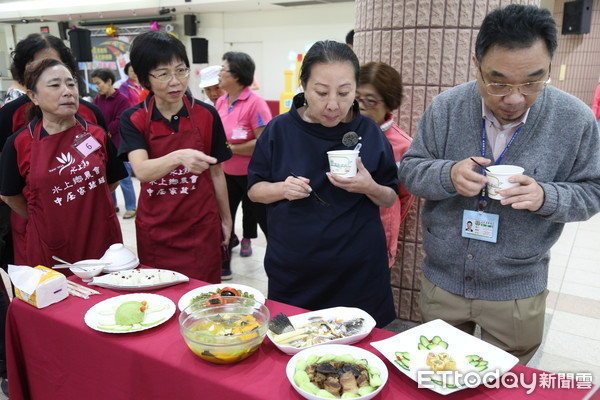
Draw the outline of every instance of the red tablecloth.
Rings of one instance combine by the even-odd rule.
[[[188,348],[180,334],[177,318],[179,311],[167,322],[157,327],[141,332],[122,334],[103,333],[91,329],[84,322],[84,315],[91,306],[105,299],[125,293],[104,289],[98,289],[104,294],[92,296],[87,300],[71,296],[64,301],[39,310],[17,299],[9,307],[6,331],[10,400],[29,399],[143,400],[190,399],[247,399],[260,400],[283,399],[302,399],[286,380],[285,367],[290,357],[280,351],[266,338],[258,351],[246,360],[234,365],[216,365],[198,358]],[[385,360],[390,373],[388,383],[376,399],[511,399],[581,399],[588,390],[575,389],[549,389],[537,388],[528,396],[524,387],[512,389],[493,389],[482,386],[474,389],[466,389],[447,396],[441,396],[427,389],[419,389],[415,383]],[[183,294],[206,283],[193,280],[187,283],[152,292],[168,297],[176,303]],[[357,345],[370,351],[383,358],[369,343],[392,336],[392,332],[376,329]],[[301,309],[273,301],[266,301],[272,316],[282,311],[291,316],[304,311]],[[517,365],[511,372],[524,374],[528,383],[542,371]],[[80,283],[79,278],[71,277],[76,282]]]

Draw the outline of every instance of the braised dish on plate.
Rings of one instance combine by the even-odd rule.
[[[367,400],[373,398],[382,390],[388,379],[388,371],[382,360],[367,350],[347,345],[322,345],[303,350],[291,358],[286,367],[286,374],[292,386],[300,395],[310,400],[317,400],[334,398]]]

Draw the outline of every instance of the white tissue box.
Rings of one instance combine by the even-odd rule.
[[[43,308],[47,306],[58,302],[68,297],[67,282],[65,275],[61,273],[43,266],[37,266],[32,269],[39,270],[44,273],[34,279],[38,279],[37,285],[32,293],[28,293],[24,290],[20,289],[15,285],[15,295],[20,299],[38,308]],[[36,275],[40,273],[36,271]]]

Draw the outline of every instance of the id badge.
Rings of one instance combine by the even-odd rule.
[[[101,145],[93,136],[86,132],[76,137],[74,142],[72,146],[84,159],[90,154],[94,152],[99,149]]]
[[[462,237],[496,243],[499,223],[499,215],[488,213],[468,210],[464,210],[463,215],[462,225],[461,227]]]

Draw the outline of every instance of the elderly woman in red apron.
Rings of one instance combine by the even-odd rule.
[[[28,95],[35,106],[33,112],[37,114],[28,125],[9,137],[4,147],[0,165],[2,176],[0,191],[3,200],[18,214],[27,218],[26,235],[27,265],[51,265],[53,255],[72,261],[101,257],[111,244],[122,242],[121,230],[112,204],[111,191],[115,190],[121,178],[126,177],[126,171],[104,129],[85,121],[76,115],[78,107],[78,95],[77,84],[70,71],[62,62],[52,59],[45,59],[31,64],[26,68],[25,79]]]
[[[190,277],[218,284],[221,278],[221,258],[223,247],[228,244],[232,225],[224,174],[220,163],[230,158],[231,154],[219,116],[214,108],[193,98],[186,93],[190,71],[184,44],[168,33],[151,31],[136,37],[131,46],[130,59],[140,81],[151,93],[145,101],[125,111],[121,117],[119,154],[130,162],[137,178],[142,182],[136,219],[136,231],[138,254],[141,263],[153,267],[175,270]]]

